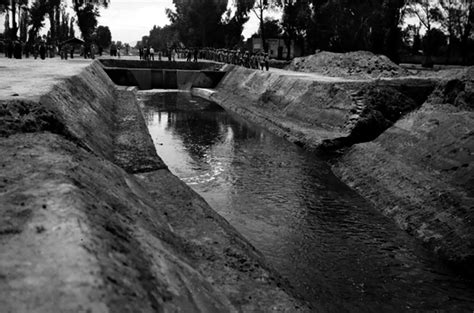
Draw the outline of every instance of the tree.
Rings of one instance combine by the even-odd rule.
[[[236,1],[235,3],[236,5],[234,14],[232,16],[232,10],[229,8],[225,14],[222,23],[222,34],[224,34],[222,40],[224,47],[235,48],[244,41],[242,36],[243,26],[249,19],[248,15],[250,8],[246,7],[246,3],[243,1]]]
[[[73,16],[70,20],[69,31],[69,37],[75,37],[75,33],[74,26],[75,20]]]
[[[143,36],[139,44],[137,41],[137,45],[136,48],[138,48],[143,47],[148,45],[149,41],[149,36]]]
[[[245,3],[245,7],[249,8],[255,15],[259,21],[259,32],[264,51],[267,52],[268,48],[266,42],[267,35],[266,37],[264,26],[265,20],[264,12],[275,7],[277,3],[271,0],[241,0]]]
[[[6,12],[8,8],[8,7],[10,4],[10,0],[0,0],[0,13]]]
[[[29,44],[32,44],[37,37],[40,29],[44,26],[44,18],[47,13],[48,7],[46,4],[46,0],[36,0],[32,5],[30,9],[30,14],[29,27],[30,25],[28,40]]]
[[[178,37],[179,37],[178,33],[174,27],[170,25],[163,26],[165,27],[160,27],[154,26],[152,30],[150,30],[149,36],[143,36],[141,44],[143,46],[150,46],[154,47],[154,49],[163,51],[168,49],[169,47],[177,45],[179,41]]]
[[[219,37],[222,26],[221,19],[226,9],[227,1],[223,0],[208,1],[178,0],[173,0],[176,10],[175,12],[167,9],[167,15],[178,32],[180,40],[189,46],[209,46],[213,44],[214,38]]]
[[[429,32],[427,32],[423,38],[422,42],[423,44],[423,50],[427,52],[430,55],[440,55],[441,51],[443,51],[447,44],[446,35],[440,30],[436,28],[432,28]]]
[[[109,2],[108,0],[73,0],[73,7],[77,17],[77,23],[82,34],[82,36],[87,45],[91,45],[90,44],[92,40],[92,36],[97,26],[97,19],[100,15],[98,9],[100,6],[107,7]]]
[[[472,31],[474,20],[474,6],[472,0],[441,0],[440,3],[443,18],[441,22],[443,28],[447,31],[449,38],[449,43],[448,47],[447,60],[449,60],[450,55],[453,50],[455,45],[459,43],[463,60],[463,64],[467,62],[468,46],[469,39]]]
[[[5,21],[5,26],[6,37],[14,41],[17,37],[17,31],[18,29],[16,20],[17,2],[18,1],[10,0],[1,0],[0,4],[1,6],[1,11],[3,12],[7,12],[7,13]],[[10,27],[9,23],[10,17],[12,22],[11,21],[12,26]],[[12,13],[10,14],[8,13],[8,9]]]
[[[109,27],[105,26],[98,26],[93,36],[93,40],[97,45],[103,49],[105,49],[110,46],[112,40],[112,36]]]
[[[28,0],[0,0],[0,13],[6,12],[5,23],[5,36],[13,40],[17,39],[17,34],[19,29],[23,31],[23,37],[25,37],[25,29],[28,17],[27,11]],[[10,18],[11,20],[11,28],[10,25]],[[9,10],[11,13],[10,15]]]
[[[67,13],[63,6],[61,9],[61,21],[60,26],[58,30],[58,36],[60,41],[63,41],[72,37],[71,32],[69,27],[71,18],[70,17],[69,13]]]
[[[399,51],[401,43],[402,33],[400,25],[402,24],[403,20],[402,8],[403,8],[406,0],[385,0],[380,2],[379,10],[380,10],[379,20],[371,21],[371,26],[370,31],[376,29],[379,24],[383,30],[383,45],[378,47],[374,46],[374,42],[372,39],[371,42],[372,46],[370,50],[376,53],[381,53],[387,56],[396,63],[399,63]]]
[[[81,32],[83,38],[86,44],[90,44],[93,38],[93,34],[96,27],[98,23],[97,18],[99,15],[98,9],[92,5],[88,4],[83,7],[77,8],[76,12],[78,20],[78,25]]]
[[[11,8],[11,12],[12,26],[10,30],[11,34],[10,36],[12,40],[17,38],[17,31],[18,29],[16,21],[16,15],[17,5],[16,1],[12,0]]]
[[[269,18],[267,17],[264,22],[263,27],[265,33],[268,39],[269,38],[276,38],[282,35],[282,29],[280,25],[278,20]],[[252,36],[259,36],[260,38],[261,33],[261,29],[259,27],[258,31]]]
[[[50,22],[50,32],[51,38],[53,41],[57,41],[57,31],[59,27],[58,25],[59,23],[59,8],[61,4],[61,0],[50,0],[46,2],[46,4],[48,8],[48,14]]]
[[[28,9],[27,4],[28,6],[28,0],[23,0],[25,1],[21,1],[20,11],[19,26],[20,33],[19,37],[20,41],[25,42],[27,41],[27,29],[29,17]]]
[[[9,37],[9,20],[8,7],[10,3],[10,1],[8,0],[0,0],[0,15],[4,13],[7,13],[5,14],[4,27],[4,33],[0,35],[3,40],[5,37]]]
[[[422,26],[426,29],[426,33],[430,33],[433,26],[433,23],[442,21],[443,17],[439,1],[429,0],[408,0],[404,8],[404,13],[409,16],[417,18]],[[422,64],[425,67],[431,67],[433,66],[431,45],[427,44],[423,46],[423,50],[425,57],[425,59]]]
[[[283,8],[282,25],[284,34],[285,44],[287,47],[287,59],[289,59],[291,54],[290,51],[291,47],[291,43],[294,41],[299,42],[304,51],[304,43],[308,28],[311,21],[311,10],[309,1],[303,0],[280,0],[277,4]]]
[[[167,8],[167,14],[171,22],[171,26],[178,34],[179,41],[189,46],[237,47],[243,40],[242,34],[243,26],[248,20],[250,12],[254,12],[258,17],[263,17],[263,12],[258,13],[260,3],[265,10],[273,5],[269,4],[268,0],[245,0],[233,1],[234,7],[226,10],[228,1],[224,0],[202,1],[204,0],[173,0],[175,7],[175,12]],[[265,30],[260,33],[265,38]],[[276,2],[274,0],[270,3]]]
[[[419,26],[412,24],[408,24],[403,30],[403,40],[404,46],[414,54],[418,54],[421,49],[421,39],[420,30],[421,26]]]
[[[434,22],[439,22],[443,18],[439,1],[431,0],[408,0],[404,7],[405,13],[409,16],[417,18],[422,25],[428,33],[430,31]]]
[[[311,21],[305,29],[309,45],[313,49],[320,49],[338,52],[343,52],[359,50],[367,50],[377,53],[382,53],[388,55],[393,61],[398,62],[398,48],[401,43],[402,34],[400,28],[402,16],[400,12],[405,3],[405,0],[381,0],[377,1],[367,0],[310,0],[312,10]]]

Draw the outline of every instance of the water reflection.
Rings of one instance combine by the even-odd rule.
[[[395,227],[392,221],[380,215],[372,206],[333,176],[328,166],[314,156],[280,138],[230,115],[216,105],[183,93],[146,94],[139,95],[145,103],[144,113],[158,153],[168,165],[171,170],[205,198],[213,208],[223,216],[261,251],[277,270],[290,281],[300,295],[311,302],[319,312],[472,312],[474,308],[473,289],[464,281],[446,269],[406,234]]]

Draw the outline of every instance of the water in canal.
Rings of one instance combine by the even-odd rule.
[[[408,235],[397,228],[391,220],[382,216],[374,207],[335,177],[328,166],[314,155],[274,135],[227,112],[217,105],[185,93],[167,92],[156,93],[144,92],[139,94],[139,98],[144,104],[144,114],[158,153],[173,172],[207,200],[209,204],[265,255],[270,264],[291,283],[299,296],[310,302],[317,312],[474,312],[474,289],[471,282],[465,280],[446,269]]]

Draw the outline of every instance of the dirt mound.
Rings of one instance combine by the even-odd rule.
[[[337,53],[322,51],[310,56],[295,58],[290,65],[286,68],[287,70],[316,73],[334,77],[339,77],[357,79],[367,79],[385,77],[394,77],[405,76],[409,74],[406,70],[398,66],[385,56],[381,55],[376,55],[367,51],[360,51],[345,53]]]

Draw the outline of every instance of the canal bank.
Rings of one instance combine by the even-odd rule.
[[[0,81],[2,93],[2,182],[1,253],[1,276],[2,306],[12,311],[53,311],[58,308],[73,311],[148,311],[180,309],[205,312],[222,311],[305,311],[304,306],[284,291],[287,285],[269,270],[257,252],[200,198],[172,174],[157,156],[136,105],[129,105],[134,98],[133,89],[116,88],[96,64],[65,62],[58,72],[57,59],[51,62],[23,64],[15,68],[15,60],[1,69],[6,78]],[[357,116],[364,116],[363,108],[366,93],[374,98],[374,89],[368,86],[362,94],[357,91],[361,85],[370,83],[326,78],[321,84],[311,75],[241,72],[240,81],[223,93],[228,95],[227,101],[240,97],[242,113],[305,147],[342,147],[349,142],[340,139],[352,133],[342,126],[357,130]],[[268,102],[281,103],[281,108],[271,104],[264,110],[248,100],[255,96],[250,89],[243,89],[238,85],[253,76],[255,86],[274,80],[279,82],[267,91],[259,89]],[[460,119],[466,115],[461,94],[473,86],[468,84],[450,83],[448,101],[458,102]],[[422,103],[400,87],[398,92],[409,110],[425,103],[423,91]],[[357,151],[354,158],[347,152],[336,164],[351,169],[358,157],[365,161],[369,157]],[[369,174],[353,175],[361,182],[370,181],[375,190],[380,180],[368,180],[379,160],[375,158],[373,168],[360,167]],[[319,103],[310,99],[322,99],[329,102],[328,108],[306,108],[303,104]],[[459,218],[442,231],[458,230],[464,221]],[[285,95],[293,96],[289,102],[300,106],[301,111],[285,107]],[[375,113],[366,118],[368,126],[374,118],[386,125],[389,118],[379,119]],[[297,98],[292,85],[308,92],[302,99]],[[346,95],[342,83],[355,87]],[[318,98],[310,94],[311,90],[324,90]],[[362,131],[350,139],[349,144],[361,138]],[[469,163],[462,162],[461,168],[471,169]],[[394,156],[390,153],[387,163],[390,167]],[[31,66],[33,72],[18,75]],[[409,184],[400,186],[406,191],[411,189]],[[275,119],[274,114],[290,112]],[[344,99],[348,99],[350,109],[345,107]],[[320,111],[317,120],[310,115]],[[364,152],[371,156],[373,147]],[[381,95],[391,94],[385,88]],[[456,112],[448,110],[444,117]],[[462,146],[461,153],[469,148]]]
[[[2,60],[0,114],[1,175],[0,222],[0,307],[7,312],[138,312],[227,312],[308,311],[306,306],[285,291],[288,286],[265,262],[260,254],[201,198],[171,173],[157,155],[136,102],[133,89],[116,87],[98,63],[81,60]],[[152,192],[147,184],[153,184]]]
[[[295,143],[308,149],[325,153],[337,151],[337,156],[330,159],[334,172],[345,182],[374,204],[382,213],[392,218],[397,225],[419,239],[427,246],[460,273],[472,275],[472,263],[474,256],[474,211],[473,207],[474,147],[473,79],[474,75],[472,67],[447,76],[402,77],[390,79],[353,80],[284,71],[264,72],[238,67],[226,66],[228,73],[215,90],[194,89],[194,94],[205,97]]]
[[[220,214],[260,251],[268,262],[294,287],[295,292],[312,304],[315,312],[339,313],[346,312],[471,312],[474,307],[473,292],[468,280],[450,270],[414,238],[396,226],[392,219],[384,216],[368,201],[363,198],[336,177],[327,163],[317,155],[299,147],[253,123],[247,121],[212,102],[181,92],[169,90],[138,91],[138,100],[157,151],[170,170],[204,198],[216,212]]]

